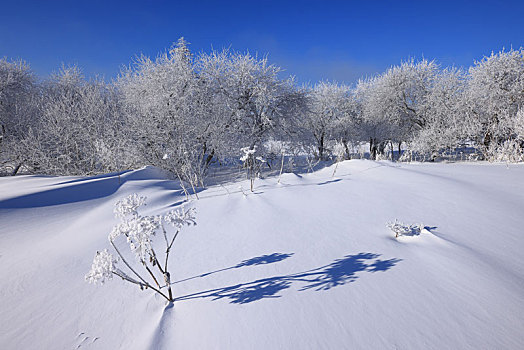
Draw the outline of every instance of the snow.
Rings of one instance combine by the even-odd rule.
[[[524,181],[524,166],[486,163],[414,164],[353,160],[339,163],[334,178],[332,166],[310,174],[286,174],[255,181],[255,193],[249,192],[249,180],[213,186],[198,193],[200,200],[185,204],[196,208],[196,226],[184,227],[170,257],[175,303],[169,308],[162,297],[115,278],[97,287],[84,281],[96,251],[111,250],[106,236],[118,221],[113,212],[115,203],[133,192],[148,198],[143,215],[163,215],[186,201],[176,181],[167,181],[157,169],[149,167],[134,171],[88,178],[70,177],[23,176],[0,178],[0,349],[86,349],[245,349],[288,348],[414,349],[477,348],[522,349],[524,342]],[[417,235],[396,237],[386,224],[395,220],[408,224],[423,224],[425,228]]]

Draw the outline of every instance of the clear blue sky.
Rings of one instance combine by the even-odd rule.
[[[409,57],[435,59],[443,65],[468,66],[494,50],[524,46],[524,1],[319,1],[249,1],[130,1],[44,1],[2,0],[0,8],[0,56],[27,60],[41,77],[57,69],[62,63],[79,65],[87,76],[102,74],[108,79],[116,76],[121,66],[129,63],[135,55],[142,53],[153,56],[167,48],[182,35],[191,43],[190,48],[195,52],[217,48],[230,47],[236,50],[268,54],[271,62],[280,66],[303,82],[327,79],[352,83],[362,76],[374,74]]]

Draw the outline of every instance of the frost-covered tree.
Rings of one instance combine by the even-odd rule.
[[[0,169],[2,173],[32,172],[75,175],[100,173],[147,165],[158,166],[175,174],[187,189],[202,186],[211,163],[221,164],[242,157],[241,148],[247,146],[249,151],[257,150],[271,164],[280,156],[280,169],[284,169],[284,152],[275,153],[272,147],[264,148],[268,141],[275,140],[286,146],[287,160],[293,163],[293,155],[315,154],[307,158],[310,169],[331,150],[337,142],[344,146],[346,159],[355,147],[369,142],[371,158],[383,157],[389,146],[392,160],[396,146],[400,157],[402,146],[408,156],[416,154],[432,159],[443,152],[456,152],[457,147],[473,146],[489,160],[520,161],[524,159],[524,49],[497,52],[475,63],[466,74],[454,68],[440,69],[435,62],[408,60],[376,76],[361,81],[352,89],[336,83],[320,82],[311,88],[297,88],[293,79],[282,79],[282,69],[269,63],[268,59],[230,50],[214,51],[193,55],[183,37],[169,50],[155,58],[141,56],[112,84],[99,79],[86,80],[78,67],[67,67],[43,81],[36,80],[27,63],[0,59]]]
[[[345,154],[344,155],[344,159],[350,159],[353,148],[359,147],[362,142],[367,140],[367,136],[365,133],[365,127],[362,104],[358,97],[355,89],[351,89],[345,101],[343,111],[341,118],[337,119],[334,124],[334,138],[343,145]]]
[[[104,284],[106,280],[110,280],[114,275],[130,283],[138,285],[142,289],[151,289],[170,302],[174,301],[171,285],[172,277],[169,261],[170,254],[176,239],[181,231],[182,227],[196,224],[195,220],[194,209],[175,209],[164,215],[156,216],[144,216],[139,213],[139,208],[145,204],[146,198],[135,193],[117,202],[115,206],[115,214],[122,221],[113,228],[108,237],[110,243],[116,255],[111,254],[107,249],[96,252],[90,271],[84,276],[87,282]],[[130,251],[134,258],[130,258],[126,251],[121,251],[119,240],[127,242]],[[120,261],[124,266],[120,267]]]
[[[516,117],[514,120],[514,130],[517,135],[519,141],[524,141],[524,107],[521,107],[517,113]]]
[[[117,84],[124,97],[128,116],[127,125],[128,133],[133,135],[137,152],[142,158],[143,163],[158,166],[175,173],[183,180],[188,181],[194,186],[201,184],[208,165],[221,145],[220,138],[224,139],[223,106],[217,102],[217,97],[208,81],[200,77],[195,70],[193,54],[188,50],[188,43],[181,37],[172,48],[154,59],[144,56],[139,57],[133,65],[122,72]]]
[[[378,87],[379,81],[378,76],[359,81],[355,89],[355,97],[362,110],[362,115],[361,128],[364,140],[369,141],[370,155],[371,159],[376,159],[378,154],[383,154],[387,141],[391,138],[394,133],[393,123],[388,119],[388,115],[381,112],[379,108]]]
[[[311,134],[315,142],[317,151],[317,158],[324,159],[326,155],[326,151],[327,143],[334,138],[338,127],[348,112],[349,102],[349,87],[333,82],[320,82],[308,91],[308,98],[309,108],[304,121],[305,127]]]
[[[122,122],[117,94],[112,87],[99,80],[85,81],[80,69],[74,66],[63,68],[44,84],[40,110],[41,114],[34,133],[27,138],[28,147],[34,147],[34,152],[28,162],[28,166],[36,172],[43,172],[51,174],[72,175],[81,175],[101,173],[119,170],[127,166],[132,160],[125,152],[125,141],[121,139],[120,131]]]
[[[370,80],[367,95],[365,101],[365,113],[368,120],[378,119],[380,123],[385,123],[390,126],[383,137],[399,144],[406,141],[410,141],[417,132],[424,128],[428,121],[426,106],[427,96],[438,70],[436,62],[424,60],[417,62],[411,59],[397,66],[393,66],[381,75]],[[376,140],[370,135],[371,144],[377,144]],[[383,140],[378,140],[380,147],[384,147]]]
[[[228,137],[231,150],[238,150],[242,146],[247,144],[251,150],[256,146],[261,147],[263,142],[278,130],[291,130],[291,119],[296,117],[303,105],[303,94],[295,88],[293,79],[283,80],[279,78],[280,68],[270,64],[266,58],[259,58],[248,53],[244,54],[227,50],[222,50],[200,55],[197,68],[201,79],[211,90],[218,110],[221,114],[221,125],[223,125],[223,135]]]
[[[514,127],[518,112],[524,107],[524,48],[517,50],[503,51],[492,54],[475,63],[469,70],[469,78],[467,90],[467,102],[470,131],[487,158],[495,158],[498,151],[507,148],[507,142],[514,143],[513,149],[517,152],[516,156],[522,153],[523,144],[518,141],[518,136]]]
[[[179,152],[187,152],[181,148],[185,143],[183,138],[188,131],[188,123],[191,119],[193,112],[191,107],[196,93],[196,81],[193,73],[190,54],[184,41],[180,40],[172,49],[153,59],[143,55],[137,58],[133,65],[124,70],[118,80],[117,85],[123,96],[128,117],[127,122],[128,133],[133,133],[136,141],[133,145],[145,163],[171,170],[179,168],[180,162]]]
[[[425,123],[422,128],[414,137],[410,146],[411,150],[418,152],[431,154],[435,155],[443,150],[454,150],[462,144],[468,139],[464,96],[466,80],[465,74],[462,70],[453,68],[447,68],[437,73],[432,84],[428,88],[428,92],[425,99],[425,108],[426,118]]]
[[[38,100],[39,96],[35,78],[28,64],[23,61],[10,61],[3,57],[0,61],[0,163],[2,167],[10,167],[12,175],[15,175],[23,165],[28,154],[25,148],[22,140],[30,133],[30,129],[34,126],[37,116]]]

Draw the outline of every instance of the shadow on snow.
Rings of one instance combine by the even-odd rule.
[[[173,282],[172,284],[180,283],[186,281],[194,279],[208,276],[220,272],[234,269],[247,266],[253,266],[272,263],[278,262],[283,260],[293,255],[293,253],[274,253],[260,256],[245,260],[234,266],[213,271],[199,275],[187,278]]]
[[[148,167],[135,171],[126,171],[119,173],[115,173],[75,179],[61,182],[49,186],[62,186],[11,198],[0,201],[0,209],[25,208],[35,208],[74,203],[107,197],[115,193],[121,186],[130,181],[147,180],[154,180],[154,182],[145,184],[141,187],[149,187],[153,186],[172,191],[177,191],[182,194],[181,188],[178,182],[167,180],[153,167]]]
[[[116,192],[121,185],[117,178],[110,177],[88,182],[76,182],[65,187],[61,187],[38,192],[7,199],[0,202],[0,208],[34,208],[73,203],[95,199],[106,197]]]
[[[316,291],[328,290],[332,288],[354,282],[358,277],[357,272],[385,272],[402,260],[394,258],[385,260],[379,259],[380,254],[366,253],[361,253],[352,255],[348,255],[327,265],[303,272],[260,279],[250,282],[220,288],[212,289],[175,298],[178,301],[201,298],[211,298],[212,300],[229,299],[230,303],[245,304],[265,298],[280,298],[279,292],[290,287],[294,284],[302,285],[299,290],[304,291],[312,289]],[[202,277],[218,272],[245,266],[265,264],[282,260],[292,255],[275,253],[270,255],[249,259],[235,266],[186,279]]]

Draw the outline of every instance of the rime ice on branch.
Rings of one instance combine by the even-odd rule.
[[[117,256],[110,254],[107,249],[96,253],[91,269],[85,277],[88,282],[101,284],[110,279],[115,275],[128,282],[138,285],[141,289],[150,288],[170,302],[174,301],[171,288],[171,274],[169,270],[169,256],[174,243],[182,227],[196,225],[194,208],[172,210],[165,215],[151,216],[142,216],[137,209],[146,204],[146,198],[135,194],[131,195],[117,202],[114,209],[115,215],[122,221],[110,231],[108,238]],[[123,237],[128,244],[130,251],[135,255],[135,261],[130,260],[121,252],[116,243],[119,237]],[[160,245],[155,243],[155,238],[158,234],[160,230],[164,247],[161,251],[154,249]],[[116,266],[120,261],[124,264],[123,270]],[[159,259],[159,252],[163,256],[162,263]]]

